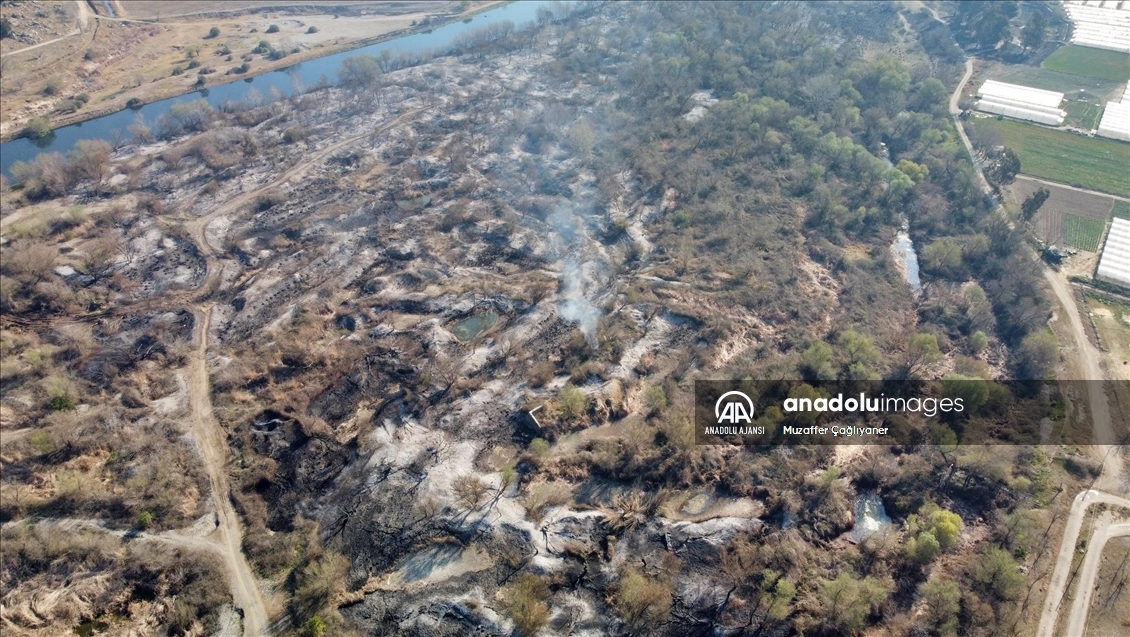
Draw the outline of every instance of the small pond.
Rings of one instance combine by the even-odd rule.
[[[489,311],[481,314],[476,314],[461,320],[454,324],[452,331],[459,340],[465,342],[469,341],[494,326],[498,322],[499,315],[493,311]]]
[[[852,531],[852,540],[859,543],[871,535],[884,532],[891,527],[891,519],[886,513],[885,508],[879,496],[874,493],[860,494],[855,501],[855,525]]]

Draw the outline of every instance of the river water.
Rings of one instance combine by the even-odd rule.
[[[498,22],[509,20],[519,27],[534,21],[539,7],[559,3],[544,1],[519,1],[489,10],[467,19],[437,27],[429,31],[412,34],[379,43],[310,60],[279,70],[225,84],[208,87],[203,91],[151,103],[134,110],[128,109],[83,122],[59,128],[46,137],[36,140],[21,138],[0,144],[0,172],[7,174],[14,161],[28,161],[41,152],[50,151],[66,152],[72,149],[77,141],[85,139],[103,139],[112,143],[117,136],[128,136],[127,128],[139,114],[151,125],[175,103],[203,98],[215,107],[227,101],[240,102],[254,89],[262,96],[268,96],[273,87],[287,96],[317,84],[324,79],[335,81],[343,58],[360,54],[379,54],[386,50],[393,54],[417,52],[448,47],[461,34]]]
[[[903,230],[896,235],[896,239],[892,246],[892,250],[903,263],[905,270],[904,274],[906,280],[910,285],[913,291],[917,292],[921,290],[921,284],[919,272],[919,264],[917,255],[912,241],[907,232]]]

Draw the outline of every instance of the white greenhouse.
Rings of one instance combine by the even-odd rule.
[[[1064,2],[1064,8],[1073,24],[1071,42],[1077,45],[1117,51],[1130,52],[1130,2],[1123,0],[1072,0]]]
[[[1063,99],[1063,93],[1038,89],[1019,85],[1005,83],[994,80],[987,80],[978,91],[980,98],[976,106],[976,110],[1054,126],[1062,125],[1067,112],[1058,107]]]
[[[1096,278],[1103,281],[1130,288],[1130,220],[1119,218],[1114,218],[1111,225],[1096,273]]]
[[[1130,84],[1123,94],[1120,102],[1108,102],[1096,133],[1101,136],[1130,142],[1130,98]]]

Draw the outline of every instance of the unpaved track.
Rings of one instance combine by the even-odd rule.
[[[207,359],[208,334],[212,307],[209,305],[194,309],[197,324],[196,347],[191,354],[188,369],[188,387],[191,427],[203,460],[219,522],[218,528],[221,552],[229,573],[231,589],[235,605],[243,610],[244,636],[255,637],[265,636],[269,617],[254,575],[242,551],[242,533],[240,521],[231,503],[227,469],[227,445],[223,431],[213,417]]]
[[[81,0],[74,0],[77,7],[77,28],[73,31],[62,36],[19,49],[0,53],[0,57],[4,57],[29,51],[52,44],[56,43],[82,33],[87,27],[88,19],[86,3]]]
[[[1130,521],[1111,524],[1112,512],[1106,511],[1100,519],[1100,524],[1093,534],[1088,544],[1087,553],[1079,573],[1079,579],[1065,634],[1071,636],[1077,635],[1084,636],[1086,625],[1095,588],[1103,550],[1107,541],[1112,538],[1130,536]]]
[[[1059,182],[1043,179],[1021,174],[1019,174],[1015,177],[1022,180],[1034,182],[1075,191],[1092,195],[1109,198],[1126,202],[1130,202],[1130,198],[1124,197],[1110,193],[1086,189]]]
[[[255,577],[242,551],[242,526],[230,500],[231,489],[227,471],[227,442],[224,432],[213,416],[207,358],[208,338],[213,304],[206,301],[192,307],[196,322],[195,348],[190,358],[187,372],[191,428],[203,459],[217,513],[220,549],[229,574],[231,590],[236,606],[243,610],[243,634],[248,637],[260,637],[268,633],[269,616]],[[268,184],[234,198],[205,215],[184,224],[206,260],[207,273],[203,282],[191,293],[210,292],[219,281],[220,271],[213,247],[208,243],[205,233],[208,223],[220,215],[237,210],[263,194],[298,176],[337,150],[366,137],[383,132],[432,107],[428,106],[412,110],[397,117],[377,128],[330,145],[289,169]]]
[[[1054,637],[1054,631],[1060,608],[1070,580],[1070,572],[1078,541],[1078,537],[1088,508],[1093,504],[1100,503],[1130,508],[1130,500],[1115,495],[1093,490],[1086,490],[1077,495],[1073,502],[1065,527],[1063,539],[1052,574],[1036,637]],[[1096,525],[1096,534],[1101,533],[1106,526]],[[1080,580],[1081,585],[1089,580]],[[1093,579],[1088,584],[1093,587]]]
[[[960,113],[959,103],[964,87],[971,77],[974,69],[973,64],[973,59],[967,57],[965,61],[965,71],[961,80],[950,98],[949,109],[958,133],[976,168],[976,160],[973,147],[965,132],[962,124],[958,117]],[[992,191],[981,170],[977,168],[976,172],[983,192],[989,195]]]

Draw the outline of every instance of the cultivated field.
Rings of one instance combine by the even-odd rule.
[[[1112,210],[1112,216],[1130,220],[1130,202],[1116,200]]]
[[[1003,144],[1016,152],[1021,160],[1022,173],[1082,187],[1130,197],[1130,176],[1125,167],[1130,164],[1130,144],[1098,138],[1091,138],[1014,121],[982,118],[975,121],[976,127],[989,127],[998,133]]]
[[[1060,48],[1043,62],[1042,66],[1047,69],[1088,76],[1118,82],[1130,81],[1130,54],[1073,45],[1067,45]]]
[[[1095,219],[1066,212],[1063,217],[1062,227],[1063,231],[1063,242],[1065,246],[1096,253],[1106,227],[1106,221],[1102,219]]]
[[[1099,237],[1110,215],[1113,199],[1054,186],[1046,186],[1051,194],[1032,221],[1037,237],[1051,244],[1072,246],[1083,250],[1096,251],[1098,238],[1094,238],[1094,228],[1098,228]],[[1043,185],[1029,180],[1017,180],[1008,188],[1017,208],[1024,199]],[[1086,228],[1090,228],[1091,239],[1087,239]],[[1092,248],[1079,244],[1084,242]],[[1068,241],[1072,236],[1075,243]]]
[[[1072,92],[1083,90],[1100,95],[1105,99],[1113,95],[1116,91],[1120,94],[1123,84],[1119,81],[1080,75],[1045,68],[1022,65],[1009,65],[997,63],[993,63],[984,71],[984,77],[1037,88],[1065,93],[1068,98],[1073,97]]]

